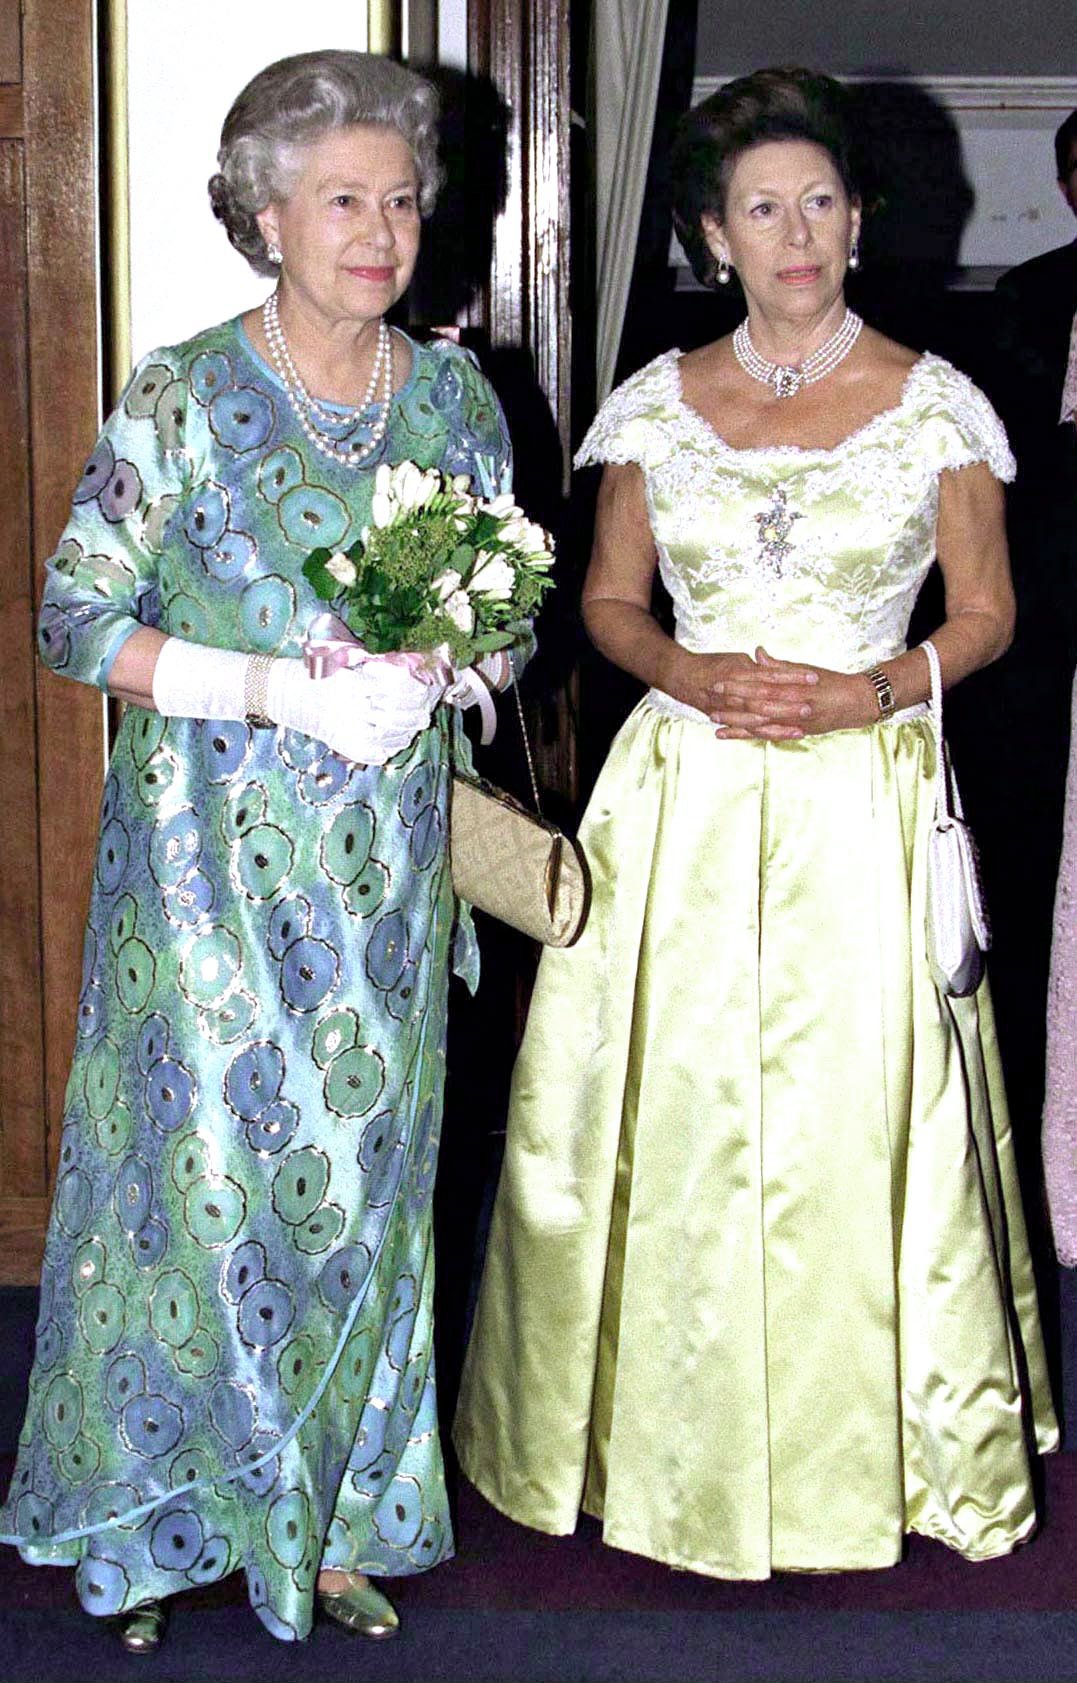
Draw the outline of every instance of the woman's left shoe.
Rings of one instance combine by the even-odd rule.
[[[127,1651],[134,1654],[153,1654],[161,1644],[166,1621],[164,1606],[160,1601],[149,1601],[119,1616],[119,1640]]]
[[[367,1579],[361,1583],[350,1583],[346,1588],[336,1591],[318,1591],[318,1599],[322,1609],[330,1617],[354,1633],[373,1639],[385,1639],[397,1635],[400,1627],[399,1616],[389,1599]]]

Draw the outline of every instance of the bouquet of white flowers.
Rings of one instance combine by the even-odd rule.
[[[391,467],[384,463],[376,472],[370,524],[348,549],[333,553],[324,547],[313,551],[302,568],[320,598],[332,602],[341,619],[369,653],[437,651],[458,668],[469,667],[477,658],[512,644],[533,616],[551,584],[552,544],[549,534],[527,519],[508,493],[487,501],[472,495],[467,475],[449,476],[407,461]]]

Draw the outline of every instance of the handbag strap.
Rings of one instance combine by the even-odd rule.
[[[952,783],[952,775],[943,730],[941,666],[935,645],[929,638],[920,645],[928,660],[930,675],[929,713],[937,745],[938,761],[936,783],[936,823],[944,823],[952,818],[963,819],[963,810],[956,783]]]
[[[512,652],[506,650],[511,681],[513,689],[536,812],[540,818],[543,815],[533,758]]]

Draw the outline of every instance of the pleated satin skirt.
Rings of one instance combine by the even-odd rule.
[[[465,1473],[495,1505],[518,1521],[555,1534],[573,1530],[580,1508],[601,1518],[607,1543],[717,1577],[765,1578],[773,1569],[867,1568],[896,1562],[906,1530],[935,1537],[974,1560],[1008,1552],[1036,1524],[1028,1454],[1057,1444],[989,993],[958,1001],[939,997],[924,956],[925,852],[937,751],[926,719],[778,744],[718,741],[706,723],[666,715],[645,699],[618,735],[580,831],[595,876],[591,921],[576,948],[545,952],[513,1084],[506,1152],[454,1435]]]

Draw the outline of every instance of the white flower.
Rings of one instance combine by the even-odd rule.
[[[357,569],[354,563],[342,552],[336,552],[325,564],[327,572],[342,585],[346,587],[355,583],[357,576]]]
[[[452,519],[456,530],[462,533],[467,531],[474,519],[477,506],[477,499],[471,496],[457,494],[455,498],[452,514]]]
[[[471,480],[469,474],[461,473],[451,476],[450,483],[451,487],[454,492],[461,495],[469,495],[471,487]],[[469,497],[472,502],[474,499]]]
[[[438,493],[440,486],[440,476],[435,470],[421,471],[414,462],[409,460],[399,464],[391,470],[392,492],[401,509],[411,509],[426,506]]]
[[[390,495],[375,490],[371,503],[371,515],[374,527],[381,529],[387,527],[392,523],[398,511],[395,501]]]
[[[461,574],[457,571],[449,569],[432,582],[432,588],[441,602],[445,602],[461,587]]]
[[[503,526],[498,534],[500,541],[511,546],[530,558],[548,553],[548,539],[544,529],[520,515],[516,518],[510,518]]]
[[[505,518],[522,517],[522,511],[515,503],[511,493],[502,493],[493,499],[482,503],[483,511],[499,518]]]
[[[512,595],[516,577],[514,568],[504,557],[482,550],[478,556],[468,584],[469,591],[498,600],[509,600]]]
[[[444,605],[447,615],[462,632],[469,634],[474,628],[474,612],[466,591],[462,589],[454,590],[446,599]]]
[[[371,515],[374,526],[379,529],[390,525],[398,512],[398,507],[393,488],[393,469],[387,464],[382,462],[376,470],[374,491],[371,503]]]

